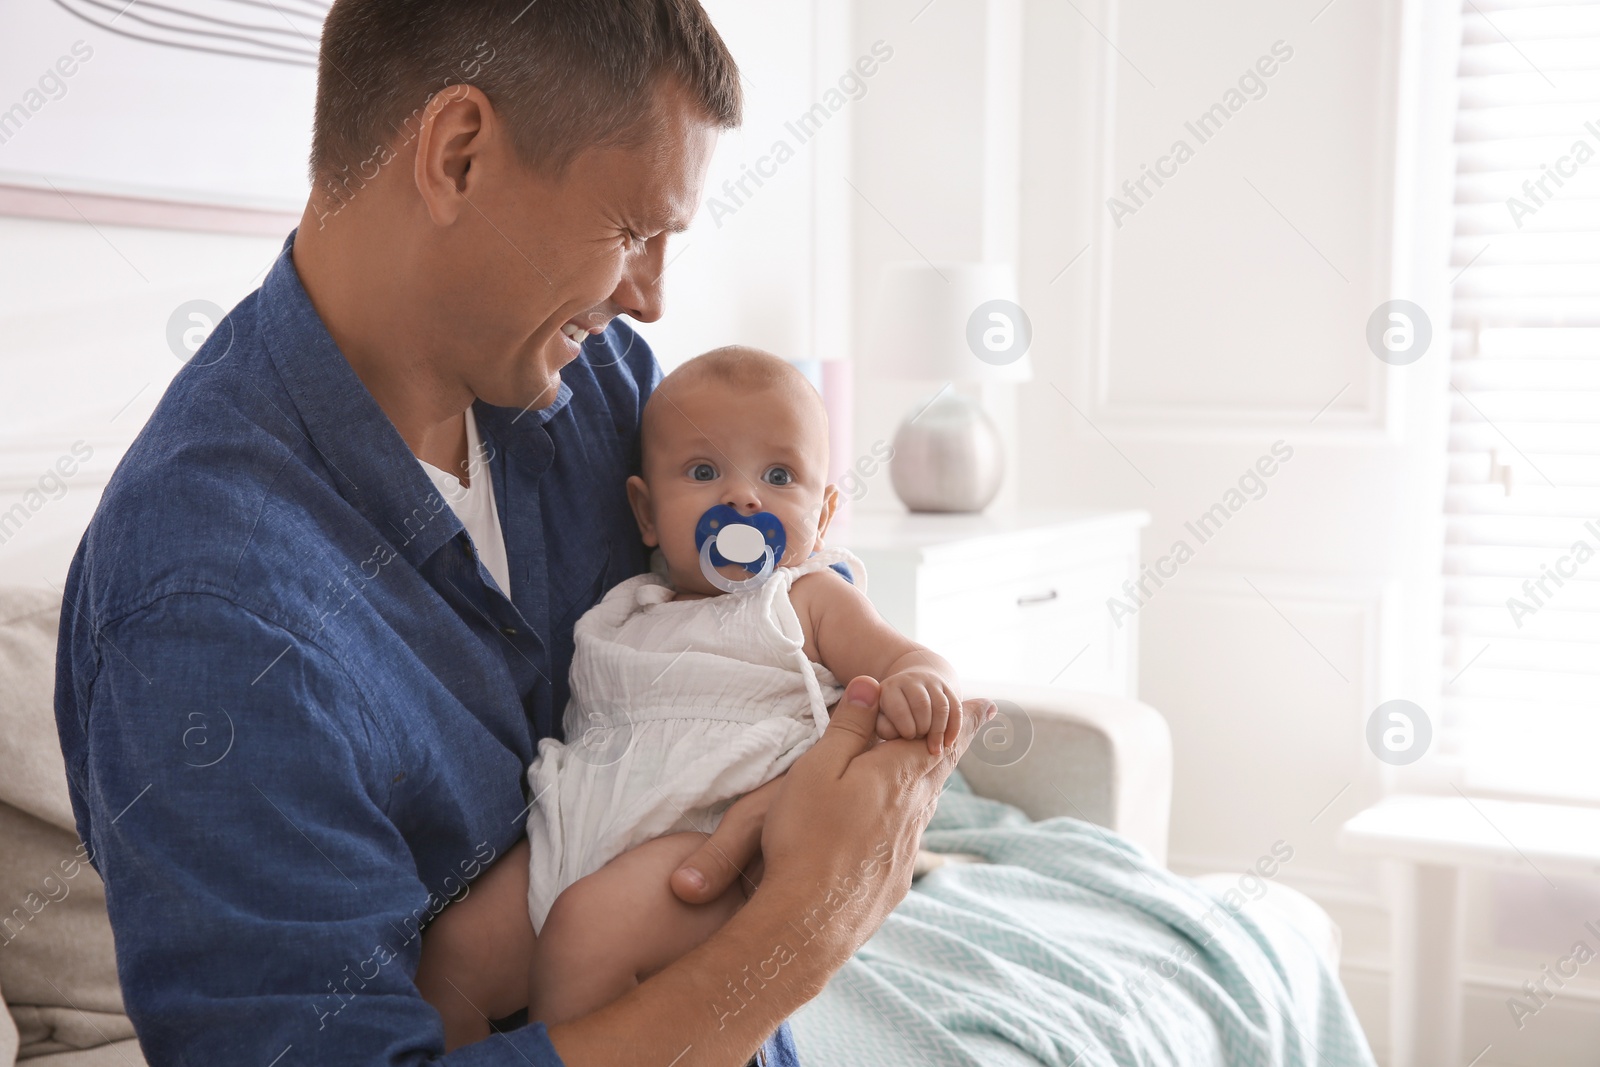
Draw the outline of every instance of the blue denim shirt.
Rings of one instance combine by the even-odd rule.
[[[541,1024],[528,1025],[444,1056],[441,1020],[413,986],[425,923],[524,832],[525,770],[542,738],[559,735],[576,619],[614,585],[646,567],[623,482],[637,468],[640,409],[660,374],[649,348],[621,321],[588,342],[548,409],[524,412],[476,404],[509,553],[511,600],[498,593],[456,517],[333,342],[302,287],[290,256],[293,234],[262,285],[231,312],[177,377],[113,477],[75,558],[65,592],[55,707],[77,827],[104,881],[125,1005],[152,1066],[225,1064],[560,1064]],[[786,1026],[765,1051],[770,1064],[796,1063]]]

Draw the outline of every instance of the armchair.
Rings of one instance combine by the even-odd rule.
[[[990,697],[1014,717],[1019,711],[1024,721],[1007,725],[1027,748],[1021,758],[1007,765],[987,760],[981,735],[959,766],[975,793],[1016,806],[1035,821],[1067,815],[1111,829],[1141,845],[1160,865],[1166,862],[1172,778],[1171,738],[1166,722],[1155,709],[1129,698],[980,680],[963,682],[968,693]]]

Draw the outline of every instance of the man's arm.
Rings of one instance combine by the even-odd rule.
[[[166,598],[98,634],[99,670],[89,682],[83,744],[64,746],[84,758],[70,771],[87,819],[95,862],[104,879],[126,1006],[151,1064],[544,1065],[560,1063],[542,1027],[532,1026],[444,1056],[440,1021],[413,986],[422,926],[444,902],[422,887],[410,848],[384,810],[388,785],[397,773],[388,740],[339,665],[309,643],[218,597],[182,594]],[[474,874],[487,861],[482,848],[468,846],[461,857],[463,874]],[[63,707],[64,736],[78,713],[69,697]]]

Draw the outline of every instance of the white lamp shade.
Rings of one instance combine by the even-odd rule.
[[[887,378],[930,382],[1013,383],[1031,380],[1033,368],[1025,347],[1031,342],[1031,326],[1016,307],[1017,293],[1015,270],[1009,263],[907,261],[884,266],[878,298],[870,313],[872,346],[865,362]],[[1008,301],[1011,307],[984,307],[994,301]]]

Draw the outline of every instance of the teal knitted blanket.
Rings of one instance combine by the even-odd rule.
[[[806,1067],[854,1067],[871,1064],[967,1067],[1374,1067],[1374,1060],[1341,986],[1306,939],[1286,923],[1235,898],[1230,903],[1154,864],[1137,846],[1102,828],[1067,817],[1032,823],[1016,808],[976,796],[957,778],[946,791],[923,843],[929,851],[977,853],[989,864],[944,866],[921,879],[880,930],[792,1022]]]

